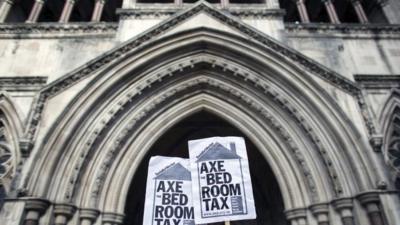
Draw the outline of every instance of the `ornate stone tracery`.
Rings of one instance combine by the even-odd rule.
[[[388,162],[389,164],[393,169],[395,173],[395,182],[396,188],[400,189],[400,108],[396,108],[396,109],[393,113],[393,118],[391,122],[391,127],[388,129],[390,130],[388,134],[390,137],[388,143],[388,148],[387,152]]]

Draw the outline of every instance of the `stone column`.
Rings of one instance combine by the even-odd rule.
[[[24,225],[38,225],[39,221],[40,218],[50,205],[49,201],[45,200],[46,199],[35,198],[31,198],[26,200],[25,209],[26,213],[24,221]]]
[[[336,199],[332,201],[332,205],[333,205],[335,209],[340,215],[342,222],[343,225],[355,225],[353,215],[353,202],[352,198],[339,198],[341,199]]]
[[[92,16],[91,21],[94,22],[98,22],[102,19],[101,18],[103,12],[104,6],[106,1],[104,0],[97,0],[95,6]]]
[[[298,208],[296,209],[287,210],[286,213],[286,217],[289,222],[290,220],[290,224],[293,225],[307,225],[307,209],[303,208]]]
[[[174,4],[178,6],[182,6],[183,4],[183,0],[174,0]]]
[[[322,0],[328,13],[330,20],[331,23],[336,24],[340,24],[340,22],[335,9],[333,4],[331,0]]]
[[[362,6],[360,0],[352,0],[352,2],[353,8],[354,8],[360,23],[369,23],[368,19]]]
[[[56,225],[66,225],[69,220],[72,217],[76,210],[76,207],[72,205],[68,204],[57,204],[54,206],[55,224]]]
[[[123,223],[124,215],[116,213],[108,212],[107,212],[103,214],[102,221],[102,225],[119,225]]]
[[[329,204],[327,203],[318,203],[320,204],[315,204],[310,206],[310,209],[317,221],[318,225],[329,225]]]
[[[80,209],[80,225],[93,225],[96,221],[99,214],[99,211],[95,209],[85,208],[84,209]]]
[[[221,7],[223,8],[227,8],[229,4],[229,0],[220,0],[221,2]]]
[[[69,21],[75,2],[75,0],[66,0],[64,6],[61,16],[59,20],[59,22],[63,23],[67,23]]]
[[[309,17],[305,4],[304,0],[296,0],[296,3],[300,18],[302,23],[309,23],[310,21]]]
[[[42,10],[44,4],[44,0],[35,0],[35,2],[28,18],[26,22],[28,23],[32,23],[37,22],[38,19]]]
[[[5,21],[6,19],[13,4],[14,4],[14,0],[3,0],[0,4],[0,23],[6,22]]]
[[[361,194],[357,196],[357,198],[364,208],[366,209],[369,219],[371,225],[385,225],[383,218],[382,213],[379,206],[380,202],[379,194],[380,193],[372,191],[374,192],[369,192],[361,193]]]

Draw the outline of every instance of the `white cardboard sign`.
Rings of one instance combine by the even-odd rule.
[[[198,224],[210,223],[224,221],[255,219],[256,215],[252,188],[247,155],[244,139],[240,137],[213,137],[209,138],[189,141],[190,168],[191,168],[194,210],[195,222]]]
[[[191,176],[189,168],[189,160],[180,158],[156,156],[150,159],[148,171],[145,206],[143,225],[194,225],[194,217],[192,197]]]

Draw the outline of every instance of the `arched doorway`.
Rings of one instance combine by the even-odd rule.
[[[245,224],[274,225],[283,225],[287,224],[285,219],[283,202],[278,184],[271,169],[262,155],[252,142],[238,129],[214,114],[204,111],[200,111],[183,120],[171,128],[155,143],[142,161],[132,181],[125,207],[125,218],[124,225],[142,224],[145,196],[148,163],[151,156],[158,155],[182,157],[188,158],[187,144],[188,140],[215,136],[241,136],[245,137],[248,154],[257,214],[257,220],[249,221],[240,221],[232,222],[233,225]]]

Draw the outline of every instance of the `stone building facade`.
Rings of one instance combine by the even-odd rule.
[[[151,155],[187,157],[187,140],[201,137],[234,135],[246,137],[258,219],[251,221],[232,221],[233,225],[243,224],[284,225],[400,225],[400,13],[400,2],[396,0],[226,0],[205,2],[156,0],[1,0],[0,8],[0,223],[10,225],[93,225],[142,224],[147,163]]]

